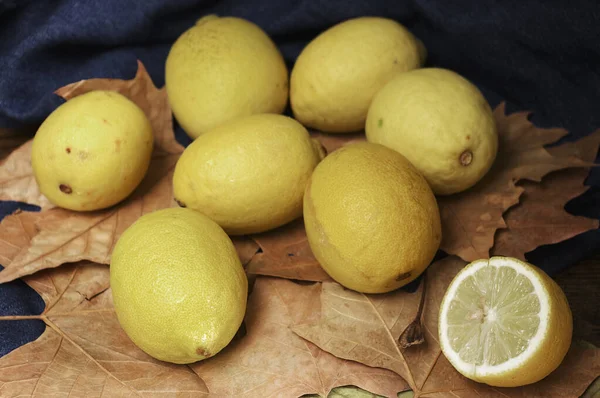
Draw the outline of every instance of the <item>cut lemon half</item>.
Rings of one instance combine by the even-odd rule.
[[[502,257],[493,257],[488,260],[478,260],[471,263],[458,273],[446,291],[440,308],[439,325],[440,346],[445,356],[456,369],[467,378],[493,386],[506,387],[520,386],[536,382],[544,378],[560,365],[570,346],[572,335],[572,315],[563,291],[546,273],[534,266],[514,258]]]

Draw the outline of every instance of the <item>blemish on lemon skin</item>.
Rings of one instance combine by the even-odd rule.
[[[60,184],[59,187],[60,191],[66,194],[70,194],[72,193],[72,189],[69,185],[65,184]]]
[[[84,160],[88,158],[89,154],[87,151],[79,151],[78,154],[79,159]]]
[[[116,139],[115,142],[115,152],[118,153],[120,152],[122,141],[121,139]]]
[[[71,152],[71,148],[69,147],[68,146],[65,150],[67,154],[70,154]]]
[[[401,281],[410,278],[411,274],[411,272],[400,273],[396,278],[396,281]]]
[[[380,129],[383,125],[383,120],[381,117],[378,121],[378,127],[380,127]]]
[[[196,350],[196,353],[204,357],[210,357],[212,354],[207,350],[202,347],[198,347]]]

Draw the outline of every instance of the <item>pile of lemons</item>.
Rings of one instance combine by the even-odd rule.
[[[401,287],[417,278],[432,261],[443,237],[436,195],[452,195],[474,186],[488,171],[496,158],[498,139],[491,108],[477,87],[456,73],[442,68],[422,68],[427,53],[423,44],[401,24],[385,18],[363,17],[342,22],[321,33],[302,50],[289,75],[285,60],[266,32],[243,18],[205,16],[175,41],[166,61],[166,88],[173,114],[192,141],[177,163],[173,178],[174,197],[179,206],[144,215],[119,238],[111,260],[111,283],[116,313],[125,331],[138,346],[157,359],[184,364],[212,357],[230,343],[244,318],[249,283],[229,236],[266,232],[303,216],[310,247],[326,272],[343,286],[363,293],[385,293]],[[563,293],[541,270],[513,259],[498,258],[474,263],[459,274],[448,291],[440,312],[440,344],[452,364],[469,378],[496,385],[519,385],[534,382],[550,373],[562,360],[570,343],[571,316]],[[37,132],[32,149],[33,169],[41,191],[56,205],[81,212],[103,209],[125,200],[141,182],[148,168],[153,145],[151,126],[145,115],[133,102],[115,92],[95,91],[71,99],[50,115]],[[329,154],[309,133],[308,128],[332,134],[366,131],[366,141],[349,144]],[[294,118],[282,116],[289,101]]]

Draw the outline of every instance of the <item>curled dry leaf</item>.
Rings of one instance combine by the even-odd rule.
[[[152,124],[155,142],[153,156],[148,172],[140,185],[128,199],[113,207],[105,210],[92,212],[73,212],[58,208],[41,212],[36,221],[37,234],[32,237],[28,245],[23,247],[10,264],[2,264],[6,267],[0,274],[0,283],[10,281],[46,268],[56,267],[64,263],[85,260],[101,263],[108,263],[113,249],[121,233],[138,218],[143,214],[175,205],[172,192],[171,178],[176,163],[184,147],[176,142],[172,128],[172,117],[165,90],[158,90],[153,84],[143,65],[139,62],[137,75],[131,80],[105,79],[94,79],[81,81],[59,89],[57,93],[67,99],[93,90],[102,89],[117,91],[131,99],[145,112]],[[0,175],[7,170],[8,165],[18,161],[11,157],[19,155],[19,165],[30,170],[30,158],[19,151],[31,144],[27,143],[10,156],[0,170]],[[42,204],[39,200],[28,200],[29,203]],[[19,200],[15,195],[4,199]],[[35,181],[30,173],[29,180]]]
[[[26,278],[26,282],[42,295],[47,305],[43,314],[39,316],[20,317],[16,316],[0,317],[0,322],[18,319],[40,319],[46,323],[46,329],[40,338],[13,351],[0,359],[0,391],[2,396],[27,396],[40,397],[69,395],[90,397],[113,396],[162,396],[178,392],[194,396],[207,396],[208,391],[203,381],[187,367],[174,365],[154,360],[136,347],[120,328],[113,309],[109,285],[109,270],[105,265],[90,264],[65,266],[58,269],[46,270]]]
[[[520,180],[540,181],[542,177],[551,172],[564,168],[585,166],[590,164],[577,157],[575,153],[559,152],[550,152],[544,147],[555,142],[567,134],[565,129],[543,129],[535,127],[528,119],[528,113],[523,112],[506,115],[504,103],[495,109],[494,113],[498,128],[499,140],[499,149],[496,161],[492,168],[480,182],[468,190],[457,194],[438,198],[442,220],[443,234],[441,249],[450,254],[456,255],[467,261],[489,257],[489,250],[493,245],[496,230],[507,227],[501,215],[510,207],[517,204],[524,188],[514,185]]]
[[[291,397],[314,393],[326,398],[333,388],[338,386],[353,385],[384,396],[396,396],[397,392],[405,390],[407,386],[404,380],[388,370],[372,368],[358,363],[337,358],[293,334],[289,327],[304,319],[314,319],[319,316],[320,284],[300,285],[282,279],[258,278],[249,300],[246,321],[247,335],[242,339],[234,342],[215,357],[192,366],[193,370],[202,377],[211,392],[218,396],[261,397]]]
[[[417,311],[419,296],[400,290],[383,295],[366,295],[347,290],[335,283],[324,283],[321,295],[321,314],[319,319],[294,326],[292,331],[338,357],[361,362],[370,366],[381,367],[395,371],[406,380],[417,397],[444,397],[448,396],[467,397],[477,396],[494,397],[579,397],[600,372],[600,349],[584,349],[574,345],[561,366],[549,377],[535,384],[519,388],[495,388],[466,379],[453,368],[441,352],[438,341],[438,313],[442,298],[450,282],[466,263],[455,257],[447,257],[431,265],[427,271],[427,291],[425,299],[423,327],[426,335],[423,344],[402,349],[397,343],[398,338],[412,320]]]

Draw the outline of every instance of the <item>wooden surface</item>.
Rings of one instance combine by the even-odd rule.
[[[596,254],[590,258],[578,264],[571,267],[556,275],[555,279],[562,288],[566,295],[573,313],[574,323],[574,327],[573,338],[587,341],[600,348],[600,248],[598,248]]]

